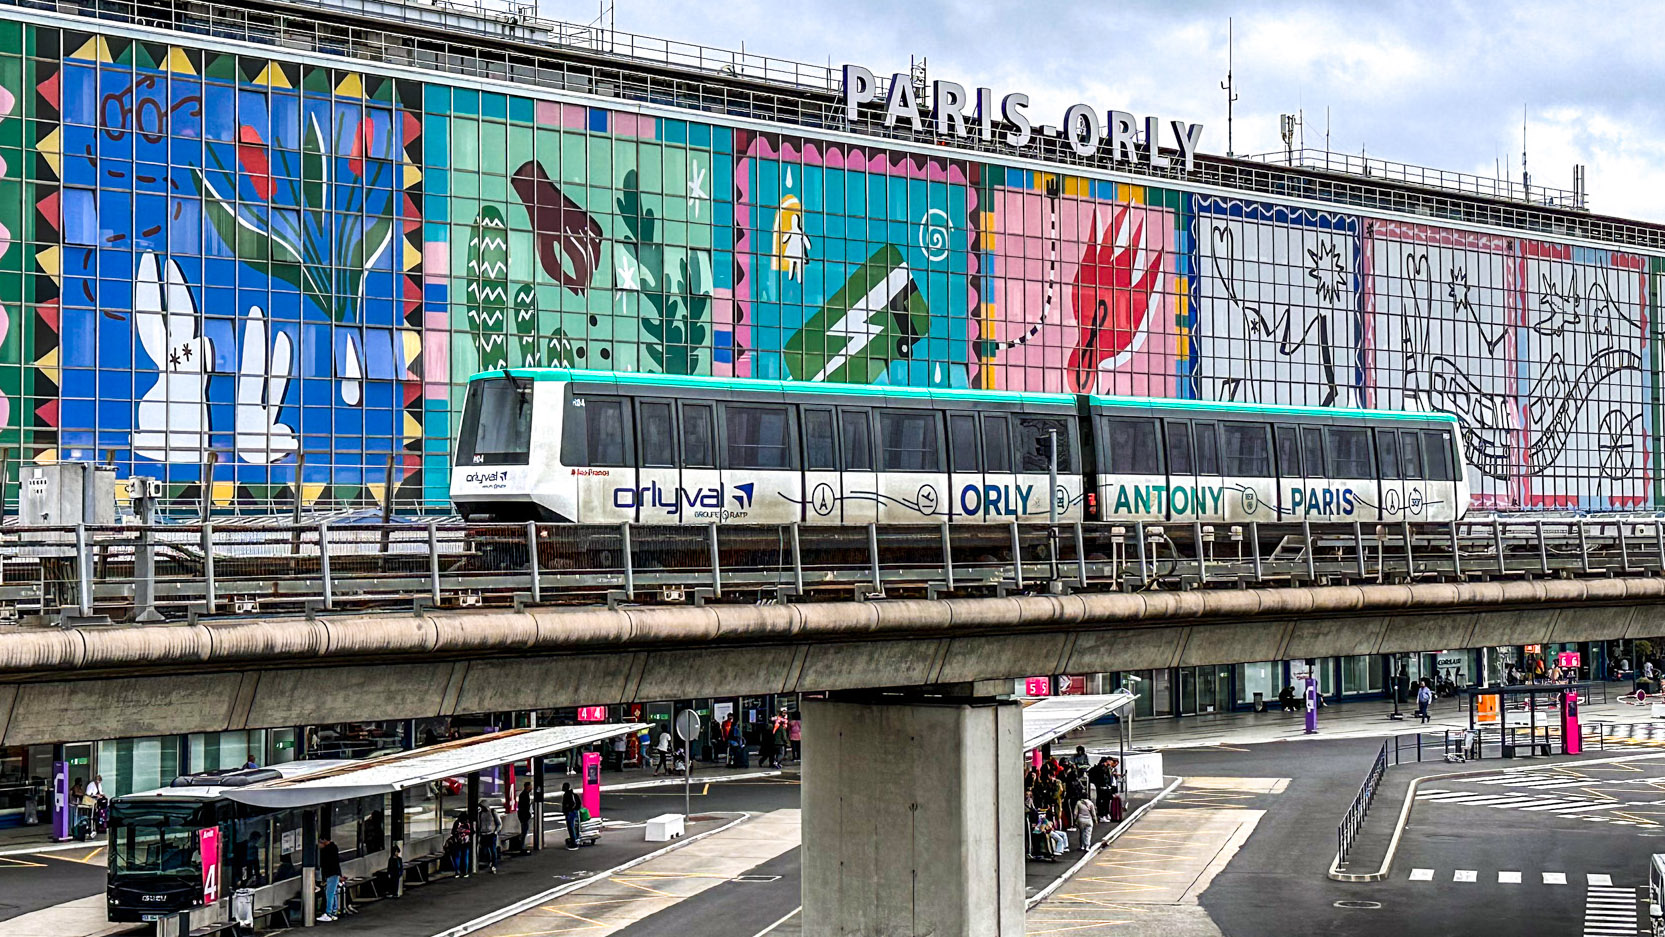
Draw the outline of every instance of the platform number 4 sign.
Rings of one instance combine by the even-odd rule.
[[[218,901],[220,888],[219,833],[218,826],[198,830],[199,850],[202,862],[203,890],[203,905],[211,905]]]

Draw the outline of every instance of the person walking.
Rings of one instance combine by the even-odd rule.
[[[340,886],[342,873],[338,846],[327,835],[318,839],[319,873],[324,879],[324,913],[317,919],[321,922],[332,922],[338,919]]]
[[[1425,724],[1430,721],[1429,708],[1434,696],[1433,692],[1425,680],[1420,682],[1417,692],[1417,714],[1420,721]]]
[[[801,752],[802,724],[800,714],[794,713],[789,722],[789,739],[792,751],[792,758],[795,763],[801,763],[802,758]]]
[[[1094,792],[1096,813],[1098,820],[1103,821],[1107,820],[1109,816],[1109,802],[1111,791],[1111,781],[1108,767],[1109,761],[1108,757],[1102,757],[1099,761],[1088,770],[1088,778]]]
[[[662,731],[658,737],[655,747],[656,758],[653,772],[655,776],[667,771],[673,744],[671,731],[667,728]]]
[[[582,804],[580,796],[572,788],[570,782],[563,783],[562,800],[562,811],[565,819],[568,835],[567,850],[575,850],[579,848],[579,814]]]
[[[475,819],[478,865],[485,865],[492,875],[497,873],[498,849],[498,837],[501,830],[501,821],[495,809],[488,802],[480,801],[477,805]]]
[[[776,769],[782,768],[782,760],[791,743],[789,734],[790,730],[790,722],[787,707],[781,707],[776,717],[772,720],[771,733],[773,737],[773,754],[772,767]]]
[[[1095,817],[1094,803],[1085,798],[1076,801],[1074,818],[1078,834],[1078,844],[1080,852],[1085,853],[1089,850],[1093,837]]]

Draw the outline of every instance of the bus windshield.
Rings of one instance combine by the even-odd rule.
[[[202,820],[203,807],[202,803],[128,802],[116,801],[111,808],[110,870],[112,874],[165,875],[201,875],[201,862],[197,833],[207,824]]]

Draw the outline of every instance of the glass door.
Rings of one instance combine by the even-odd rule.
[[[1179,715],[1194,715],[1199,712],[1198,701],[1197,673],[1196,668],[1190,667],[1179,668]]]

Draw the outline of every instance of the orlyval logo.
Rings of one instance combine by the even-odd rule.
[[[753,505],[754,483],[748,483],[733,486],[736,493],[731,495],[738,508],[747,509]]]

